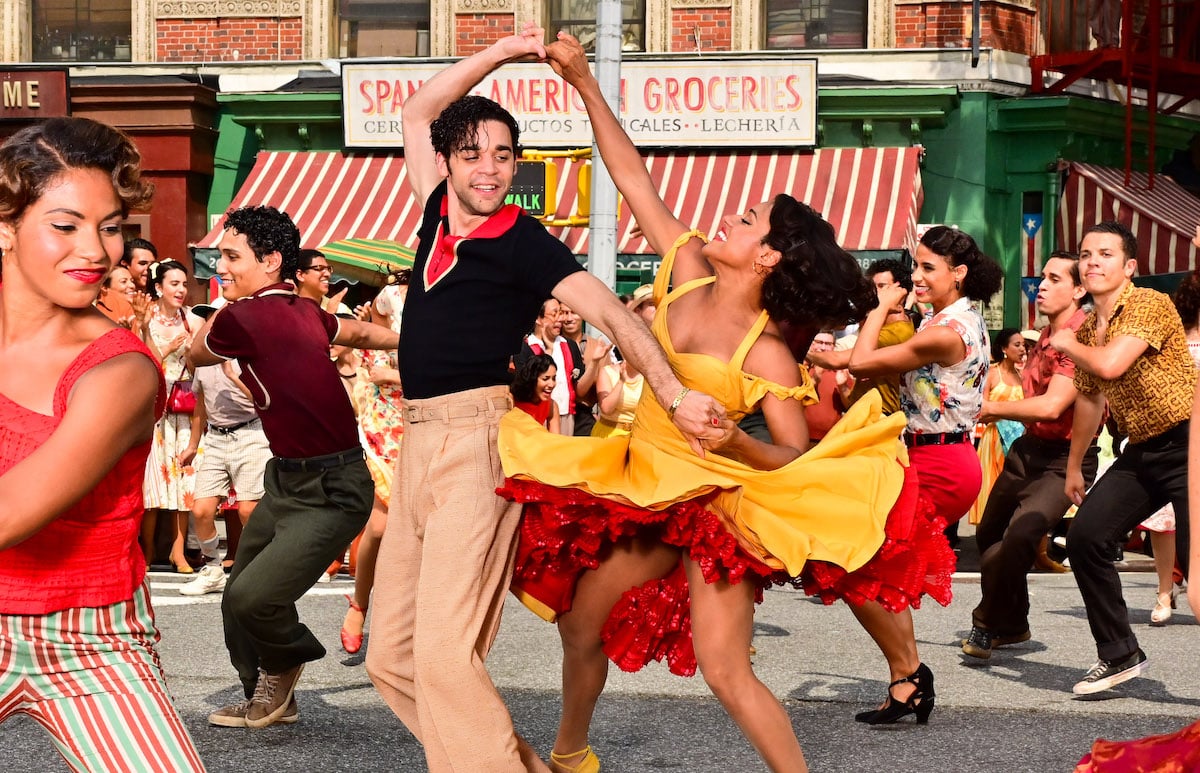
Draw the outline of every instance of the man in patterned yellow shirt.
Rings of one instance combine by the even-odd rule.
[[[1081,241],[1079,262],[1084,288],[1093,296],[1095,307],[1075,334],[1062,329],[1051,338],[1051,346],[1075,360],[1078,393],[1066,479],[1066,494],[1080,506],[1068,538],[1067,553],[1085,605],[1099,660],[1073,688],[1075,694],[1097,693],[1140,675],[1148,661],[1130,627],[1119,576],[1108,555],[1108,547],[1168,501],[1175,507],[1177,552],[1186,574],[1189,541],[1187,483],[1188,427],[1196,375],[1180,318],[1168,296],[1133,284],[1138,244],[1127,226],[1108,220],[1089,229]],[[1086,448],[1102,418],[1106,401],[1121,431],[1130,439],[1125,451],[1085,497],[1082,464]]]

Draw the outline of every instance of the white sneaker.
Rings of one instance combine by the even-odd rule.
[[[180,594],[187,596],[198,596],[225,590],[227,578],[222,567],[218,566],[207,566],[198,571],[195,577],[180,588]]]

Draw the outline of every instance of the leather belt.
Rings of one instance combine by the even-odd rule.
[[[493,413],[504,413],[513,408],[510,399],[488,397],[465,403],[459,402],[449,402],[432,406],[408,405],[403,408],[404,421],[409,424],[434,421],[441,422],[448,422],[453,419],[468,419]]]
[[[211,424],[207,425],[209,430],[220,434],[227,435],[232,434],[238,430],[246,427],[259,420],[257,416],[256,418],[233,425],[227,426],[219,426]]]
[[[965,430],[955,432],[914,434],[905,432],[904,439],[906,446],[911,447],[918,446],[959,444],[967,441],[971,434]]]
[[[295,459],[277,457],[274,460],[279,470],[289,472],[313,472],[329,470],[363,460],[366,455],[361,447],[338,453],[314,457]]]

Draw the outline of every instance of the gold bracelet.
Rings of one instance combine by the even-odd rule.
[[[691,390],[687,387],[683,387],[674,399],[667,411],[668,417],[673,420],[677,410],[686,396]]]

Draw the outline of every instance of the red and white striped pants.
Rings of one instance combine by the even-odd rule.
[[[143,583],[130,600],[99,608],[74,608],[46,615],[0,615],[0,723],[19,713],[29,715],[51,734],[58,750],[72,770],[100,773],[167,773],[204,771],[203,763],[169,696],[155,646],[159,638],[150,603],[148,584]]]

